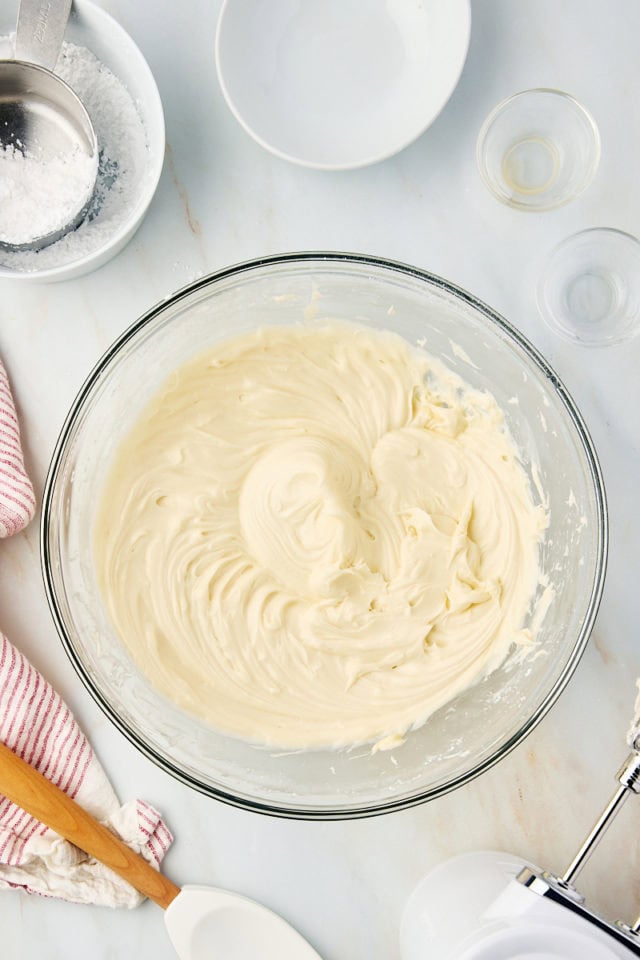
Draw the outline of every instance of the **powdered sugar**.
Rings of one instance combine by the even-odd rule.
[[[92,193],[96,175],[96,158],[77,147],[72,151],[44,158],[22,150],[20,141],[0,149],[0,242],[19,245],[54,234],[76,219]]]
[[[86,48],[65,41],[55,72],[68,83],[82,101],[92,121],[99,146],[99,163],[96,187],[85,221],[73,232],[41,251],[0,252],[0,264],[20,272],[31,272],[70,264],[97,251],[118,234],[133,217],[140,202],[149,168],[149,148],[144,123],[131,96],[120,80]],[[12,38],[3,36],[0,40],[0,56],[12,56]]]

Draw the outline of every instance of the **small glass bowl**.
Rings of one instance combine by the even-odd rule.
[[[503,101],[489,114],[480,131],[477,143],[477,161],[480,174],[489,191],[500,201],[517,209],[531,211],[546,211],[562,206],[579,196],[593,180],[600,160],[600,139],[597,126],[590,114],[572,96],[556,90],[540,88],[521,92]]]
[[[553,251],[541,276],[538,287],[538,308],[547,325],[566,339],[588,346],[609,346],[631,338],[640,331],[640,241],[630,234],[611,228],[592,228],[577,233],[562,241]]]

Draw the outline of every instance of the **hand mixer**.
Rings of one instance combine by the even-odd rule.
[[[635,716],[627,737],[631,752],[617,774],[618,787],[562,876],[529,866],[511,855],[494,852],[477,852],[458,856],[434,868],[417,887],[408,903],[402,923],[401,942],[403,960],[487,960],[615,960],[640,956],[640,916],[630,924],[620,920],[607,920],[589,908],[575,881],[624,803],[631,793],[640,793],[640,696]]]

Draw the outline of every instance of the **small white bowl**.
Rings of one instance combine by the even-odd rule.
[[[87,273],[101,266],[116,255],[132,237],[143,219],[156,190],[164,162],[165,134],[164,117],[160,96],[150,68],[136,44],[121,26],[108,14],[89,0],[74,0],[72,14],[65,33],[65,40],[88,49],[124,84],[136,105],[146,129],[148,144],[148,165],[140,184],[140,192],[127,217],[98,249],[65,264],[26,272],[0,265],[0,278],[34,282],[67,280]],[[10,34],[15,30],[15,19],[4,9],[0,15],[0,36]]]
[[[451,96],[461,74],[469,44],[471,15],[469,0],[424,0],[420,2],[360,0],[224,0],[218,22],[216,41],[216,60],[219,80],[228,105],[239,122],[256,141],[275,155],[304,166],[333,170],[357,168],[381,161],[407,147],[431,124]]]

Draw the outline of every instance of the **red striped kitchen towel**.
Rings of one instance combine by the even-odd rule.
[[[10,536],[20,531],[32,519],[35,509],[35,498],[31,483],[25,471],[20,436],[20,430],[7,375],[0,359],[0,537]]]
[[[157,810],[139,799],[121,806],[97,758],[65,703],[22,654],[0,632],[0,740],[66,792],[91,814],[112,829],[130,846],[154,865],[159,865],[173,838]],[[0,795],[0,887],[20,887],[28,891],[75,901],[113,906],[136,907],[143,899],[130,885]]]
[[[0,631],[0,740],[56,784],[155,866],[159,865],[173,839],[157,810],[139,799],[121,806],[98,760],[65,702]],[[21,888],[28,892],[101,905],[134,907],[143,899],[130,885],[0,795],[0,887]],[[24,527],[33,515],[35,504],[32,487],[24,469],[19,428],[5,370],[0,361],[0,536],[10,536]]]

